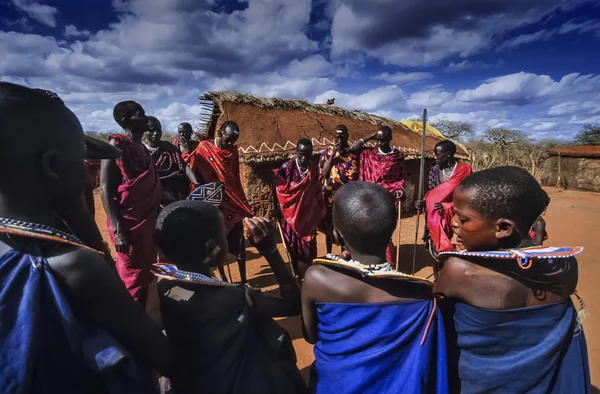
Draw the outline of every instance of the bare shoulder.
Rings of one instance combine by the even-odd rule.
[[[305,274],[303,285],[303,289],[306,288],[317,288],[324,285],[327,285],[330,277],[338,273],[322,265],[316,264],[312,264],[308,269]]]
[[[531,290],[513,278],[478,264],[456,257],[451,257],[445,262],[434,287],[434,292],[451,298],[455,298],[474,306],[489,309],[507,309],[525,306]]]
[[[472,287],[477,284],[477,281],[485,280],[485,273],[493,275],[495,272],[477,265],[461,258],[453,256],[445,261],[434,286],[434,292],[443,294],[448,297],[460,298],[464,298],[469,294]]]
[[[320,302],[368,302],[368,296],[372,291],[374,287],[359,279],[359,273],[345,272],[338,272],[338,271],[319,264],[315,264],[308,269],[306,273],[302,290],[308,297]]]
[[[345,293],[348,286],[354,286],[357,281],[351,277],[320,264],[313,264],[307,271],[304,279],[303,290],[316,291],[320,293],[320,294]]]
[[[73,290],[77,291],[86,289],[87,284],[108,278],[113,278],[116,274],[108,265],[100,254],[90,249],[77,247],[70,248],[58,248],[49,255],[47,260],[51,269],[61,277],[66,285]]]

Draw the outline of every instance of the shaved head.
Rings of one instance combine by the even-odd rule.
[[[222,248],[223,257],[227,254],[227,245],[225,223],[222,215],[219,209],[206,202],[199,201],[184,200],[167,205],[160,213],[157,220],[155,235],[156,244],[163,255],[173,262],[183,262],[190,261],[199,263],[206,255],[206,245],[211,239]]]
[[[32,89],[23,86],[7,83],[0,83],[0,172],[3,180],[0,184],[0,191],[14,194],[29,193],[33,190],[54,200],[59,204],[67,204],[80,195],[83,190],[85,171],[84,165],[85,147],[82,128],[77,118],[54,93],[48,91]]]
[[[341,234],[346,244],[350,249],[360,253],[371,255],[385,254],[385,249],[392,236],[396,226],[396,211],[394,197],[383,187],[373,183],[359,181],[355,181],[346,184],[337,191],[333,207],[333,220],[335,229]]]

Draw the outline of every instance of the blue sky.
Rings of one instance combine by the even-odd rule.
[[[504,127],[522,130],[535,138],[570,138],[585,124],[600,124],[600,0],[234,0],[100,0],[70,1],[1,0],[0,9],[0,79],[53,90],[59,94],[80,119],[85,129],[104,131],[117,130],[111,111],[116,102],[128,99],[139,101],[149,114],[157,116],[167,130],[174,130],[180,121],[196,122],[200,111],[198,96],[209,90],[236,90],[258,95],[302,99],[318,103],[335,96],[337,105],[399,119],[415,116],[426,106],[433,121],[443,119],[471,121],[479,132],[489,127]]]

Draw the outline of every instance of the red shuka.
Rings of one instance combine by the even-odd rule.
[[[404,190],[404,165],[405,163],[404,156],[401,152],[396,150],[392,153],[388,155],[379,155],[377,146],[376,148],[363,150],[360,156],[360,168],[359,179],[365,181],[378,184],[386,188],[389,192],[394,193],[400,190]]]
[[[468,176],[472,173],[471,165],[458,162],[453,175],[450,179],[431,190],[425,195],[427,214],[427,224],[431,238],[438,253],[439,252],[454,251],[451,240],[453,235],[453,231],[451,225],[451,220],[454,213],[453,202],[453,193],[460,183]],[[444,207],[444,214],[440,215],[434,208],[434,203],[442,203]]]
[[[319,182],[318,167],[311,162],[310,169],[305,178],[297,182],[293,182],[290,174],[297,165],[295,159],[291,159],[288,163],[286,171],[288,175],[285,180],[279,173],[279,170],[274,170],[275,176],[276,193],[281,209],[282,215],[292,228],[304,241],[309,242],[315,237],[318,225],[325,216],[326,212],[325,202],[324,202],[321,183]]]
[[[254,216],[248,203],[240,180],[239,163],[239,156],[236,144],[227,149],[221,149],[214,144],[208,141],[201,141],[195,151],[189,155],[189,165],[195,173],[199,175],[205,183],[218,182],[223,182],[225,194],[221,204],[220,209],[225,219],[226,227],[228,232],[245,217],[252,217]]]
[[[130,248],[127,253],[117,253],[116,265],[119,275],[134,299],[145,306],[148,292],[148,288],[153,278],[150,269],[156,261],[157,251],[153,241],[155,228],[159,207],[163,194],[161,184],[155,167],[145,147],[133,143],[130,138],[120,135],[114,135],[109,138],[115,141],[115,146],[122,150],[123,155],[117,162],[122,172],[124,181],[118,188],[118,199],[120,222],[127,233]],[[114,246],[114,231],[108,219],[107,222],[108,233]],[[142,169],[142,164],[146,166],[144,171],[138,174],[133,169]]]

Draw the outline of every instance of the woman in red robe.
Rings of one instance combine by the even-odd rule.
[[[458,162],[454,157],[456,150],[456,146],[450,139],[437,143],[434,149],[436,163],[432,168],[429,175],[429,191],[425,196],[423,201],[416,201],[417,210],[426,207],[426,239],[430,240],[434,250],[429,250],[435,258],[439,252],[453,251],[454,247],[452,243],[453,231],[451,224],[451,220],[454,213],[453,196],[455,190],[462,181],[472,173],[472,168],[469,164]]]

